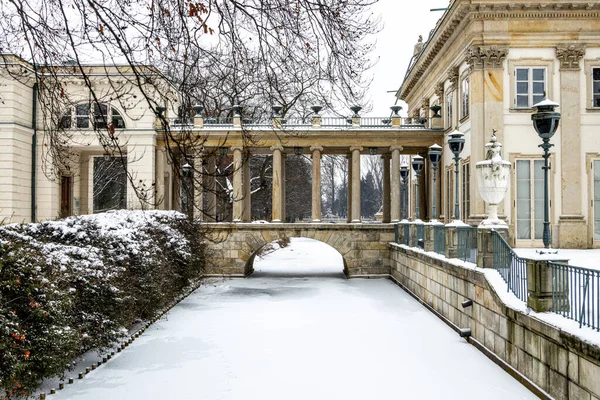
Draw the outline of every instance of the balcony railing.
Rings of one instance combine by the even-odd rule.
[[[431,120],[424,118],[400,117],[400,125],[394,125],[391,117],[362,117],[357,119],[354,125],[352,117],[320,117],[320,128],[340,128],[383,129],[397,129],[420,130],[431,128]],[[289,117],[280,119],[282,129],[288,128],[301,127],[309,128],[313,127],[313,116],[309,117]],[[234,124],[234,117],[205,117],[203,120],[204,129],[209,129],[215,127],[232,127]],[[249,128],[263,128],[267,127],[271,128],[277,125],[274,119],[260,119],[242,118],[240,122],[242,126]],[[192,118],[167,118],[170,129],[195,129],[193,116]]]

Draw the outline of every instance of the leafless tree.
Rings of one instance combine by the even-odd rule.
[[[373,47],[372,35],[378,31],[379,23],[369,9],[376,0],[201,0],[92,0],[69,2],[58,0],[0,0],[0,53],[17,55],[34,66],[32,71],[16,62],[6,72],[19,79],[32,79],[36,82],[43,125],[44,171],[50,178],[73,167],[75,138],[65,122],[65,111],[78,104],[70,95],[70,77],[76,76],[85,87],[90,104],[99,110],[107,101],[118,105],[127,117],[136,118],[131,111],[143,107],[161,119],[170,162],[178,172],[184,164],[194,165],[194,179],[200,179],[204,169],[193,163],[193,157],[203,150],[206,137],[181,130],[171,130],[169,111],[161,112],[163,107],[176,111],[178,119],[186,121],[193,116],[192,104],[202,104],[207,116],[232,116],[232,104],[238,102],[244,106],[244,115],[256,119],[267,119],[274,104],[282,105],[284,115],[306,116],[310,105],[318,103],[336,112],[352,104],[365,105],[363,99],[369,80],[364,73],[372,64],[369,54]],[[97,112],[89,140],[98,142],[106,153],[125,159],[127,144],[105,112]],[[142,187],[128,171],[127,178],[142,203],[156,203],[153,185]],[[243,136],[249,147],[259,139],[247,130]],[[99,89],[98,81],[110,76],[109,88]],[[100,74],[88,67],[88,63],[103,64]]]

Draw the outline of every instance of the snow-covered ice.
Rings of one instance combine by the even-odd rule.
[[[557,256],[562,257],[569,260],[569,265],[592,269],[600,270],[600,249],[558,249],[557,254],[550,255],[554,258]],[[535,257],[540,255],[536,252],[541,249],[527,248],[515,248],[514,251],[521,257]]]
[[[454,399],[532,399],[536,397],[422,306],[389,280],[346,280],[342,274],[343,264],[338,253],[326,245],[306,239],[292,239],[292,244],[255,261],[255,274],[244,280],[215,280],[196,291],[115,358],[57,394],[52,399],[128,399],[261,399]]]

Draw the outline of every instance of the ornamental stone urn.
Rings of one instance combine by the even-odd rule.
[[[504,198],[509,184],[511,163],[507,161],[504,161],[501,156],[501,151],[502,145],[498,142],[494,132],[490,141],[486,145],[487,151],[485,160],[476,164],[476,172],[479,190],[481,196],[488,205],[488,218],[482,221],[480,226],[495,226],[506,227],[506,223],[498,218],[498,205]]]

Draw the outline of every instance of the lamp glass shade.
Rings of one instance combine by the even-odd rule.
[[[430,145],[428,155],[429,159],[433,164],[437,164],[441,161],[442,151],[442,147],[436,144],[435,144],[431,146]]]
[[[403,164],[400,168],[400,174],[403,179],[407,177],[408,175],[408,166],[404,165]]]
[[[423,157],[422,157],[418,155],[413,157],[412,164],[413,169],[417,174],[421,172],[424,166],[424,162]]]

